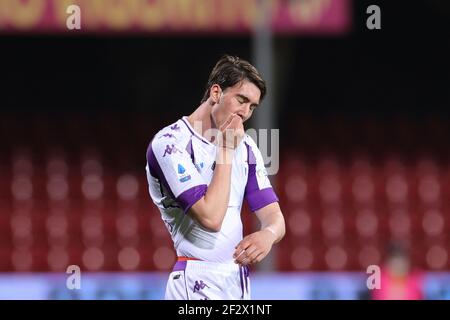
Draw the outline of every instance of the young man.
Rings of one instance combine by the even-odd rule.
[[[171,235],[178,258],[167,284],[165,299],[250,299],[250,282],[248,278],[248,265],[261,261],[269,252],[273,244],[281,240],[285,232],[285,222],[278,203],[278,199],[270,184],[261,154],[253,140],[244,133],[243,122],[249,119],[266,93],[265,83],[256,69],[248,62],[232,56],[224,56],[216,64],[210,75],[201,105],[189,116],[181,119],[158,132],[148,147],[146,169],[150,195],[157,206]],[[243,228],[240,214],[244,198],[261,222],[261,229],[243,238]]]

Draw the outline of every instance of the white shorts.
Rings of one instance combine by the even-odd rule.
[[[249,270],[247,266],[241,267],[233,262],[229,263],[218,263],[195,260],[188,260],[186,261],[178,261],[175,265],[169,277],[167,284],[165,296],[165,300],[250,300],[250,289]]]

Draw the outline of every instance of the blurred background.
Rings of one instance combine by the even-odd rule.
[[[269,95],[247,128],[279,128],[280,138],[280,170],[272,178],[287,224],[287,235],[262,265],[252,267],[252,294],[254,299],[450,299],[450,144],[450,3],[444,0],[394,1],[334,0],[166,0],[162,1],[130,0],[0,0],[0,299],[162,299],[167,277],[176,259],[170,238],[148,194],[145,172],[145,151],[153,135],[161,128],[190,113],[199,105],[210,70],[222,53],[237,55],[254,63],[269,83]],[[381,31],[366,28],[367,7],[373,3],[381,7]],[[81,266],[81,290],[68,290],[66,284],[68,265]],[[366,284],[368,265],[381,266],[381,290],[369,290]],[[67,30],[68,6],[75,3],[81,8],[81,30]],[[242,216],[247,234],[259,227],[246,206]]]

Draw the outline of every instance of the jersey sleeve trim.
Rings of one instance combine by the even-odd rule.
[[[186,212],[199,200],[206,194],[207,190],[207,186],[206,184],[204,185],[199,185],[191,188],[187,190],[182,193],[177,197],[177,201],[180,205],[184,211],[184,213],[188,213]]]
[[[249,167],[247,182],[245,190],[245,197],[249,205],[252,212],[254,212],[274,202],[278,202],[279,200],[274,191],[272,187],[268,187],[260,190],[258,183],[256,175],[256,169],[257,163],[255,155],[252,150],[249,144],[245,143],[247,148],[247,153],[248,169]]]

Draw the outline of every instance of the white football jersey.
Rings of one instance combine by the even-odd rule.
[[[190,257],[212,262],[230,262],[236,246],[243,238],[243,228],[240,215],[243,201],[245,198],[253,212],[255,211],[279,200],[278,199],[269,181],[262,156],[256,144],[250,136],[246,135],[236,149],[232,165],[232,171],[230,193],[228,208],[219,232],[211,232],[200,225],[188,212],[192,205],[205,195],[214,173],[217,147],[195,132],[189,123],[187,117],[183,118],[159,131],[150,143],[147,152],[147,161],[146,170],[150,195],[153,201],[159,209],[162,217],[171,235],[178,256]]]

